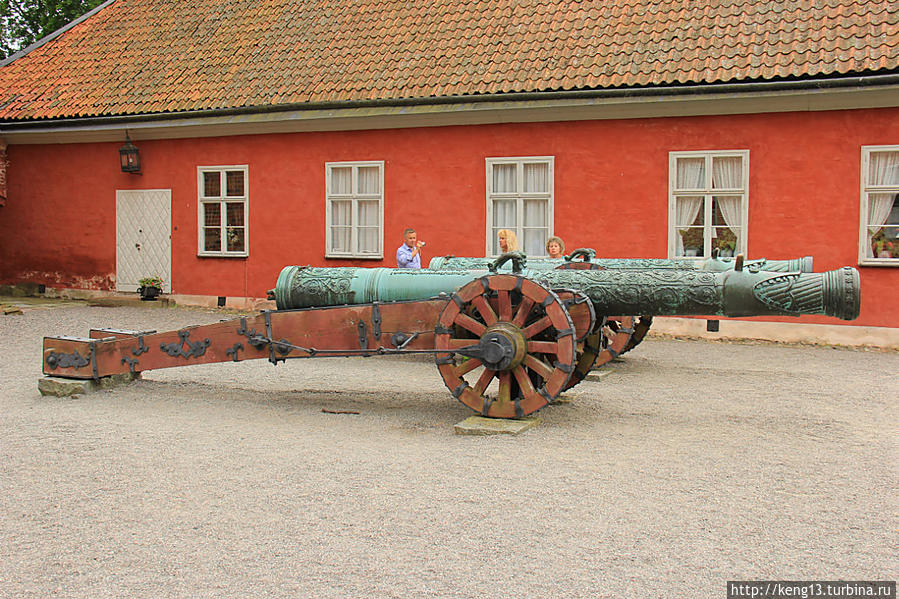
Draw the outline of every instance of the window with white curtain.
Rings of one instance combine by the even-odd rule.
[[[716,248],[721,256],[731,256],[746,252],[746,223],[748,215],[748,185],[749,151],[669,152],[669,257],[710,257]]]
[[[383,258],[383,239],[384,161],[370,161],[366,162],[344,162],[326,163],[326,257]]]
[[[486,254],[495,256],[501,253],[498,243],[498,232],[503,229],[513,231],[519,243],[519,249],[530,256],[546,255],[545,244],[548,237],[553,235],[553,192],[554,186],[553,157],[518,157],[514,158],[486,158],[487,209]]]
[[[861,183],[861,221],[859,262],[899,265],[899,146],[866,146],[862,148]]]
[[[232,166],[198,167],[199,224],[198,247],[198,256],[222,256],[243,257],[248,256],[247,222],[248,188],[248,165]]]

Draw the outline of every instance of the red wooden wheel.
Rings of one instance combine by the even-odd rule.
[[[650,315],[644,315],[639,317],[637,322],[634,326],[634,332],[622,351],[622,354],[632,349],[641,343],[647,334],[651,326],[653,317]]]
[[[594,330],[597,324],[597,319],[594,306],[591,300],[585,293],[568,289],[553,289],[553,291],[562,301],[571,318],[575,328],[576,334],[576,341],[579,343],[585,340]]]
[[[460,288],[446,305],[435,328],[435,349],[462,350],[461,354],[437,353],[436,363],[446,385],[461,402],[485,416],[501,418],[519,418],[533,413],[553,401],[566,386],[574,368],[576,339],[575,327],[562,301],[554,292],[523,276],[501,274],[485,276]]]
[[[626,347],[634,331],[635,316],[612,316],[607,318],[604,329],[606,342],[595,363],[594,367],[599,367],[609,362],[626,351]]]
[[[576,351],[576,362],[574,371],[566,387],[566,390],[571,388],[583,380],[594,366],[600,354],[603,350],[603,346],[606,342],[604,331],[606,322],[604,318],[597,325],[593,331],[589,333],[583,341],[578,343]]]

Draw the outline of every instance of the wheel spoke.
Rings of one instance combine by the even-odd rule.
[[[544,317],[525,328],[523,332],[526,339],[529,339],[549,327],[552,323],[548,315]]]
[[[460,313],[455,318],[453,322],[458,325],[466,329],[476,335],[481,337],[487,328],[484,325],[478,322],[466,314]]]
[[[512,316],[512,310],[510,293],[506,290],[498,290],[499,318],[502,321],[507,322],[511,320]]]
[[[535,301],[525,295],[522,299],[512,323],[519,327],[522,327],[526,321],[527,317],[535,303]]]
[[[538,358],[530,354],[524,359],[524,364],[533,370],[545,380],[548,380],[552,374],[554,369]]]
[[[523,366],[519,365],[513,371],[516,380],[521,388],[521,391],[524,399],[530,399],[537,393],[527,373]]]
[[[490,382],[496,374],[497,371],[488,369],[485,369],[478,379],[473,388],[473,389],[479,396],[483,395]]]
[[[500,402],[509,402],[511,394],[511,375],[509,371],[503,371],[498,374],[499,382],[499,390],[497,400]]]
[[[456,375],[460,377],[482,365],[482,361],[472,358],[465,361],[461,364],[455,368]]]
[[[528,353],[541,353],[558,354],[558,343],[549,341],[528,341],[526,349]]]
[[[487,325],[490,326],[496,323],[498,319],[496,314],[486,300],[483,295],[478,295],[471,301]]]

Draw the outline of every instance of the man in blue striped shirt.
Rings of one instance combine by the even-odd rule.
[[[408,268],[421,269],[421,262],[420,250],[425,244],[425,242],[417,240],[417,234],[415,230],[411,228],[404,229],[404,243],[396,250],[397,268]]]

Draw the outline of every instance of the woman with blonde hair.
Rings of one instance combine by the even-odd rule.
[[[519,251],[519,246],[516,234],[512,231],[507,229],[502,229],[498,231],[498,238],[500,253],[505,253]]]
[[[547,253],[550,258],[558,259],[563,257],[565,246],[563,240],[559,237],[555,236],[551,236],[547,241],[545,246]]]

